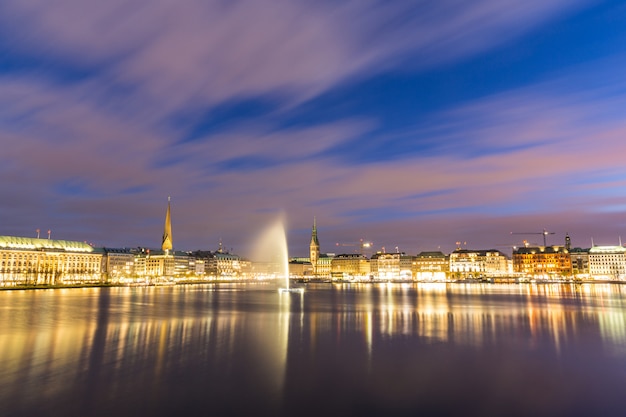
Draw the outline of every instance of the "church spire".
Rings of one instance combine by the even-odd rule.
[[[172,250],[173,246],[171,228],[172,230],[171,223],[171,213],[170,202],[171,198],[168,196],[168,203],[165,220],[164,231],[162,239],[162,250],[166,252]]]

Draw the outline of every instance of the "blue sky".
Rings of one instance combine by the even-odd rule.
[[[474,248],[507,248],[522,241],[510,231],[554,231],[553,243],[561,243],[568,231],[575,245],[616,244],[626,225],[626,76],[626,5],[619,1],[549,0],[538,2],[507,0],[373,1],[153,1],[6,0],[0,6],[0,234],[30,236],[38,229],[52,230],[53,237],[89,241],[101,246],[159,246],[167,197],[172,196],[174,246],[178,249],[215,249],[220,239],[237,253],[250,254],[257,235],[281,213],[285,213],[291,255],[306,255],[313,216],[317,217],[322,251],[340,251],[336,244],[370,240],[376,249],[397,247],[409,253],[439,249],[450,252],[459,240]]]

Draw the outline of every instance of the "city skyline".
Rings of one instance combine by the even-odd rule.
[[[625,227],[626,143],[626,90],[622,74],[626,58],[626,8],[618,1],[597,2],[556,0],[537,3],[484,0],[465,5],[454,2],[345,2],[338,6],[331,3],[270,1],[250,3],[138,1],[116,1],[90,6],[75,0],[58,1],[21,0],[4,2],[0,9],[0,196],[0,235],[35,236],[36,230],[51,230],[53,238],[92,242],[97,246],[160,246],[165,198],[171,195],[174,249],[216,248],[220,239],[237,253],[248,255],[257,235],[281,213],[285,213],[290,255],[307,255],[313,217],[317,218],[321,252],[337,252],[335,243],[374,242],[373,250],[397,248],[408,253],[440,249],[448,254],[459,240],[469,247],[504,249],[538,237],[513,237],[510,232],[555,231],[548,243],[560,245],[568,232],[575,247],[617,243]]]

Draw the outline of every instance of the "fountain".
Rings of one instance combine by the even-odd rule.
[[[284,279],[284,286],[278,289],[279,293],[288,293],[292,292],[299,293],[304,293],[304,288],[300,287],[290,287],[289,276],[289,267],[287,242],[283,216],[281,216],[272,224],[271,224],[261,236],[256,245],[255,259],[268,263],[268,269],[272,274],[280,279]]]

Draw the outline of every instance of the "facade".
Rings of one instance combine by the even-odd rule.
[[[306,261],[302,260],[290,260],[289,265],[289,274],[291,278],[308,278],[313,276],[313,268],[311,264],[307,259]]]
[[[194,272],[191,274],[199,278],[204,277],[212,279],[232,279],[247,278],[253,276],[255,272],[253,265],[250,261],[242,258],[240,256],[223,251],[220,244],[220,248],[217,252],[205,251],[198,251],[189,253],[189,270]]]
[[[237,255],[219,251],[212,254],[207,260],[206,269],[205,268],[206,274],[217,279],[233,279],[242,278],[243,275],[241,258]]]
[[[558,278],[569,277],[572,273],[572,266],[570,254],[564,246],[538,246],[534,247],[522,247],[513,251],[513,264],[514,272],[519,273],[525,276],[539,279]]]
[[[129,249],[102,248],[101,250],[103,254],[102,259],[102,273],[106,282],[115,283],[119,283],[135,275],[135,254]]]
[[[148,251],[141,263],[145,263],[145,276],[151,278],[166,277],[173,277],[175,274],[175,264],[174,257],[170,254],[159,251]]]
[[[318,278],[325,279],[330,279],[331,277],[332,261],[335,256],[335,253],[324,253],[320,254],[314,267],[315,274]]]
[[[506,276],[511,274],[511,268],[508,257],[496,249],[480,250],[468,250],[459,248],[450,254],[450,275],[452,278],[461,279],[489,278]]]
[[[89,283],[99,283],[103,281],[102,268],[102,252],[97,251],[88,244],[81,242],[8,236],[0,236],[0,286],[42,285],[61,285]]]
[[[511,267],[512,265],[506,255],[499,251],[494,249],[480,251],[480,255],[482,259],[484,275],[488,277],[494,277],[511,275],[512,271]]]
[[[626,279],[626,249],[622,246],[593,246],[589,251],[589,274],[591,278],[602,280],[622,280]]]
[[[572,273],[574,277],[585,278],[589,276],[589,249],[574,248],[569,250],[572,267]]]
[[[338,279],[369,279],[370,271],[370,262],[364,255],[358,254],[340,254],[331,259],[331,276],[333,280]]]
[[[400,253],[379,253],[373,255],[370,261],[371,274],[374,279],[383,280],[395,280],[399,279],[404,280],[408,280],[412,279],[413,257],[402,252]]]
[[[420,281],[445,281],[449,272],[449,257],[439,251],[435,251],[433,252],[422,252],[415,256],[413,260],[412,274],[415,280]]]
[[[458,248],[450,254],[449,261],[450,277],[458,279],[472,278],[476,278],[481,275],[482,269],[479,258],[480,256],[479,251],[463,249]]]

